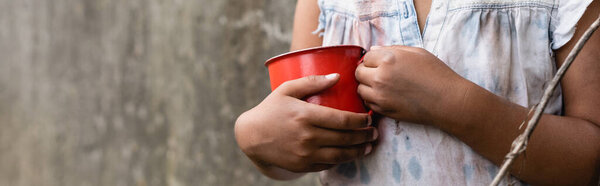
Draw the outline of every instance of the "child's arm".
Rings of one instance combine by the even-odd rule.
[[[519,125],[527,117],[528,109],[500,97],[459,76],[433,55],[422,49],[400,46],[372,49],[357,70],[357,78],[360,83],[358,92],[372,110],[398,120],[409,121],[436,126],[458,138],[480,154],[497,164],[501,164],[513,141],[524,129],[519,130]],[[578,185],[597,184],[600,169],[600,32],[598,30],[588,42],[567,73],[561,84],[564,98],[564,106],[565,116],[543,115],[537,128],[528,144],[527,152],[516,160],[510,171],[513,175],[533,185]],[[600,13],[600,1],[593,1],[579,24],[576,35],[570,44],[557,51],[559,65],[588,26]]]
[[[242,150],[253,162],[262,173],[274,179],[287,180],[298,178],[306,172],[312,172],[327,169],[339,163],[350,161],[363,156],[372,149],[370,142],[374,141],[377,137],[376,129],[368,126],[369,117],[365,114],[347,112],[311,104],[299,99],[321,91],[332,86],[339,80],[339,76],[332,76],[314,76],[286,82],[273,92],[258,105],[240,116],[236,122],[235,133],[238,144]],[[319,12],[316,0],[299,0],[297,5],[291,50],[320,46],[322,42],[321,38],[311,32],[317,29]]]
[[[241,149],[265,175],[275,179],[293,179],[302,175],[297,173],[321,171],[332,167],[333,165],[354,160],[369,153],[372,148],[371,144],[378,136],[376,129],[369,126],[369,116],[365,113],[356,113],[338,110],[331,108],[305,102],[299,99],[321,91],[334,85],[340,79],[338,74],[324,76],[313,76],[285,82],[274,91],[258,105],[242,114],[236,122],[235,129],[236,140]]]
[[[317,34],[311,33],[316,30],[318,26],[319,22],[318,22],[320,11],[316,0],[298,0],[296,7],[296,10],[294,18],[293,35],[291,46],[290,50],[293,51],[306,48],[321,46],[322,44],[322,38]]]

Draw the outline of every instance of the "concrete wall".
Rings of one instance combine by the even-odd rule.
[[[295,182],[273,182],[256,171],[237,147],[233,135],[234,120],[240,113],[255,105],[269,93],[267,72],[262,64],[268,57],[287,51],[290,41],[294,0],[39,0],[0,0],[0,186],[55,186],[115,185],[313,185],[318,183],[313,174]]]

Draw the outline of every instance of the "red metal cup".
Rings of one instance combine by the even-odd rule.
[[[305,99],[308,102],[337,109],[342,110],[360,113],[366,113],[366,110],[357,92],[358,83],[355,77],[355,71],[357,67],[362,61],[362,56],[365,54],[366,50],[359,46],[349,45],[335,46],[311,48],[279,55],[268,60],[265,64],[268,68],[270,77],[271,89],[274,90],[283,82],[313,75],[324,75],[336,73],[340,74],[340,79],[334,86],[315,95],[310,96]]]

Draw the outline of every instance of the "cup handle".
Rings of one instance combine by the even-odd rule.
[[[366,50],[362,49],[364,50],[360,53],[362,53],[361,59],[358,61],[357,65],[358,65],[364,62],[364,59],[366,55]]]

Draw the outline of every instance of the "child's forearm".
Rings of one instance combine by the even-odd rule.
[[[600,148],[600,129],[594,123],[579,118],[564,116],[544,115],[541,120],[528,145],[526,156],[522,156],[516,160],[511,172],[516,176],[530,183],[543,185],[550,184],[588,184],[596,177]],[[433,124],[460,139],[482,155],[498,165],[503,162],[504,156],[509,150],[512,142],[522,131],[525,127],[519,130],[519,126],[527,116],[528,109],[501,98],[470,82],[466,81],[456,87],[465,91],[448,98],[449,101],[441,105],[448,113],[439,113],[434,116]]]

